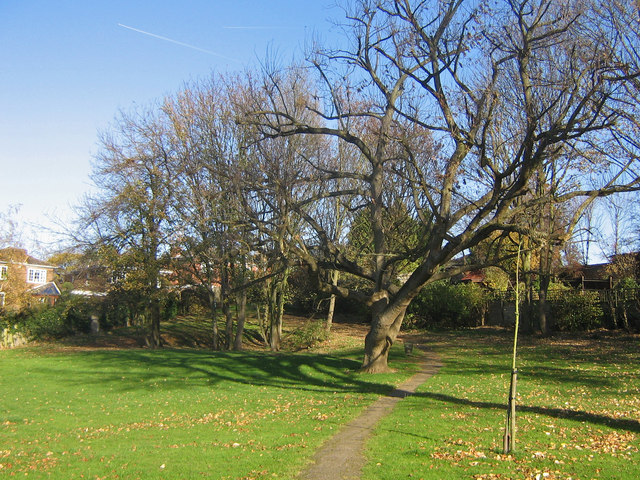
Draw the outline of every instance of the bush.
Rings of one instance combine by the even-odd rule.
[[[89,333],[92,315],[102,316],[102,303],[101,299],[72,296],[64,293],[55,306],[39,305],[17,312],[5,313],[0,320],[1,329],[8,328],[13,332],[19,333],[33,340],[42,340],[53,339],[76,333]]]
[[[124,295],[119,292],[112,293],[103,298],[75,296],[65,292],[57,302],[55,306],[40,305],[17,312],[6,312],[0,316],[0,331],[7,328],[9,333],[19,333],[33,340],[42,340],[59,338],[68,335],[80,333],[89,333],[91,329],[91,318],[96,315],[100,321],[101,329],[109,329],[114,327],[126,325],[128,320],[140,314],[142,302],[131,295]],[[162,300],[162,314],[164,320],[174,318],[178,312],[178,298],[174,295],[166,295]]]
[[[13,312],[3,315],[2,320],[2,328],[8,328],[13,333],[22,335],[31,340],[41,340],[45,339],[58,338],[67,333],[67,328],[60,314],[59,310],[54,307],[40,306],[39,307],[23,310],[19,312]]]
[[[169,320],[174,319],[178,316],[179,312],[179,299],[177,295],[170,293],[168,293],[163,296],[162,303],[162,319],[165,321]]]
[[[481,287],[474,284],[452,284],[447,281],[439,281],[426,286],[409,307],[407,318],[409,322],[418,327],[436,326],[449,328],[468,327],[480,325],[487,305],[487,292]]]
[[[319,294],[316,286],[309,276],[307,269],[303,268],[295,268],[289,275],[287,291],[287,303],[285,307],[289,312],[300,314],[309,314],[316,311],[322,303],[323,296]]]
[[[68,333],[89,333],[91,328],[91,316],[96,315],[103,318],[103,307],[101,299],[73,296],[67,296],[59,300],[54,309],[58,310],[66,328]]]
[[[299,350],[312,347],[317,344],[328,339],[328,334],[325,327],[325,322],[317,320],[308,321],[302,328],[291,333],[286,340],[294,350]]]
[[[640,326],[640,286],[634,279],[626,278],[619,282],[613,290],[608,291],[606,315],[607,325],[608,328],[623,328],[629,330],[638,330]]]
[[[104,301],[103,308],[104,313],[103,316],[104,322],[101,322],[101,326],[106,329],[110,329],[115,327],[126,326],[128,321],[132,316],[128,303],[113,302],[109,297]]]
[[[30,321],[27,326],[31,336],[37,339],[59,338],[71,332],[66,324],[65,319],[61,314],[62,312],[55,308],[43,308],[45,309],[35,311],[30,317]]]
[[[559,298],[551,303],[552,317],[552,329],[559,331],[580,331],[593,329],[603,327],[605,315],[598,295],[594,292],[567,291]]]
[[[8,332],[14,334],[21,333],[25,333],[23,328],[25,312],[4,311],[0,313],[0,330],[7,329]]]

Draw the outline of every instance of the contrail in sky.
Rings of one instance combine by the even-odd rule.
[[[226,29],[235,29],[254,30],[275,29],[293,29],[302,28],[300,27],[288,27],[268,26],[224,26],[221,28]]]
[[[195,50],[232,61],[241,63],[239,61],[211,51],[204,49],[185,43],[165,37],[141,30],[133,27],[118,23],[117,25],[124,28],[131,30],[135,32],[150,36],[158,39],[172,43]]]

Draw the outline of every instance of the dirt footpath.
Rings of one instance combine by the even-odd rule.
[[[401,385],[387,396],[381,398],[369,407],[359,416],[346,425],[334,436],[325,443],[315,455],[314,462],[300,475],[299,480],[360,480],[361,471],[365,463],[364,451],[365,441],[372,433],[378,421],[391,412],[396,403],[405,397],[414,393],[418,386],[435,374],[442,365],[438,357],[432,352],[425,350],[421,363],[421,371]]]

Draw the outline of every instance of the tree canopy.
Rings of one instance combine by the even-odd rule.
[[[637,188],[637,76],[637,16],[627,4],[612,2],[555,2],[543,0],[508,1],[491,3],[462,1],[414,2],[408,0],[358,1],[346,5],[346,48],[318,50],[309,60],[313,76],[312,103],[308,99],[309,69],[289,70],[286,75],[268,71],[260,91],[269,93],[269,101],[256,101],[252,117],[265,137],[322,136],[355,148],[360,158],[356,168],[333,168],[319,160],[308,162],[317,188],[308,196],[289,199],[289,210],[297,213],[312,233],[294,249],[313,271],[328,267],[347,272],[371,282],[366,301],[372,306],[372,327],[365,343],[365,370],[385,370],[388,349],[398,332],[408,305],[424,285],[443,277],[442,267],[451,259],[499,232],[533,233],[531,227],[518,220],[542,204],[574,202],[572,226],[594,198]],[[358,257],[329,237],[312,213],[328,198],[346,198],[345,203],[367,211],[372,241],[371,253]],[[387,212],[396,204],[404,204],[409,218],[422,223],[422,241],[407,251],[398,253],[395,229],[389,228]],[[407,278],[398,277],[396,264],[412,259],[415,265]],[[332,289],[341,295],[362,297],[362,293],[338,287]],[[335,187],[336,180],[350,181],[348,192]],[[535,232],[547,238],[560,232],[555,228]],[[565,229],[556,241],[569,235]]]
[[[344,40],[338,48],[321,47],[310,53],[306,62],[281,69],[266,65],[262,73],[201,84],[199,92],[188,89],[164,103],[154,135],[147,135],[146,121],[120,124],[138,136],[122,135],[131,154],[123,155],[107,141],[99,159],[123,159],[117,169],[99,171],[106,191],[114,184],[127,199],[144,201],[112,209],[110,230],[121,231],[119,221],[148,216],[139,226],[149,233],[165,221],[171,233],[199,240],[188,247],[226,260],[251,251],[268,260],[265,278],[279,277],[285,283],[291,265],[305,265],[323,292],[360,300],[371,308],[371,329],[365,340],[364,371],[385,371],[388,352],[401,327],[407,307],[425,285],[476,265],[444,270],[449,261],[491,239],[511,233],[531,236],[538,248],[565,243],[582,214],[596,198],[638,189],[638,92],[639,83],[638,14],[631,5],[613,0],[595,1],[505,0],[491,3],[461,0],[357,0],[345,3]],[[156,167],[167,173],[161,180],[181,187],[168,193],[152,189]],[[326,271],[340,271],[360,279],[351,286],[327,280]],[[151,210],[141,204],[163,202],[179,190],[182,203]],[[145,165],[139,182],[129,168],[142,158],[159,162]],[[193,246],[212,239],[217,249],[199,250]],[[131,238],[150,238],[141,231]],[[98,212],[112,201],[104,198]]]

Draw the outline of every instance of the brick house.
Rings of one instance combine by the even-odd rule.
[[[36,303],[54,305],[60,295],[60,291],[54,281],[55,273],[55,266],[51,264],[28,255],[27,250],[11,247],[0,249],[0,308],[18,309]]]

